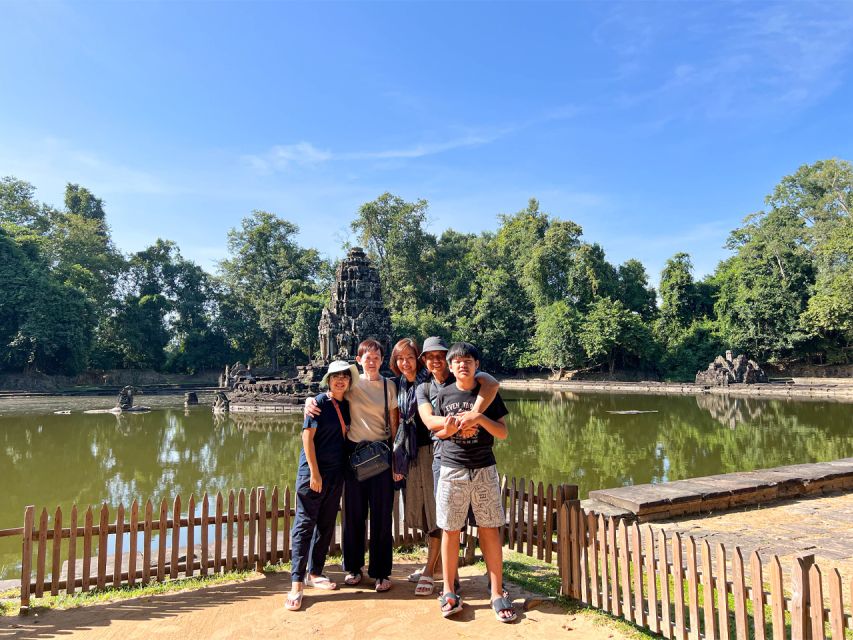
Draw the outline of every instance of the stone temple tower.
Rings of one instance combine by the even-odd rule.
[[[390,352],[391,332],[390,315],[383,305],[379,274],[361,248],[353,247],[338,267],[329,306],[323,309],[318,329],[319,335],[321,359],[327,363],[334,359],[352,360],[356,357],[358,345],[366,337],[374,337],[382,344],[386,358]]]

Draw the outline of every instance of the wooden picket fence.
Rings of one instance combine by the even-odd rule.
[[[504,544],[515,551],[552,563],[559,551],[556,538],[558,516],[561,505],[568,501],[576,500],[578,496],[578,486],[568,484],[548,485],[530,480],[503,477],[501,483],[502,500],[507,522],[503,535]],[[466,557],[473,558],[473,549],[476,538],[475,530],[469,528],[468,535],[472,543],[466,546]]]
[[[545,485],[523,479],[502,477],[501,492],[506,518],[502,539],[509,548],[558,566],[563,594],[673,640],[717,638],[724,640],[794,640],[841,639],[853,626],[853,594],[846,613],[839,571],[822,572],[810,556],[796,559],[787,585],[778,556],[763,562],[756,552],[745,559],[740,549],[728,549],[674,533],[670,537],[649,527],[584,512],[575,485]],[[18,535],[22,537],[21,606],[26,611],[32,597],[139,584],[244,569],[262,570],[265,565],[290,560],[290,530],[295,511],[291,489],[257,487],[202,497],[163,499],[157,509],[151,500],[111,509],[106,503],[97,509],[72,507],[67,515],[58,507],[51,516],[46,508],[27,507],[22,528],[0,530],[0,537]],[[423,536],[405,522],[399,500],[394,500],[393,531],[395,545],[419,543]],[[477,543],[477,528],[467,527],[463,542],[465,560],[473,560]],[[329,550],[338,552],[341,545],[336,533]]]
[[[198,503],[192,494],[185,503],[180,494],[171,501],[164,498],[157,509],[149,498],[142,506],[136,499],[127,510],[123,504],[112,510],[105,502],[98,510],[89,505],[84,511],[74,504],[67,515],[58,507],[50,518],[47,508],[42,508],[37,519],[35,506],[26,507],[23,528],[1,530],[0,536],[20,535],[22,539],[21,608],[26,611],[32,596],[67,594],[112,586],[146,584],[155,581],[253,568],[259,571],[266,565],[290,560],[290,529],[295,512],[294,498],[287,487],[282,494],[276,486],[269,494],[264,487],[218,493],[212,498],[205,493]],[[392,513],[395,544],[413,543],[421,539],[420,532],[412,530],[402,519],[398,500]],[[336,533],[329,548],[333,553],[340,552],[340,541]]]
[[[163,499],[157,507],[150,498],[143,504],[136,500],[126,509],[124,505],[79,508],[76,504],[67,512],[57,507],[51,516],[47,508],[26,507],[22,528],[0,530],[0,537],[20,535],[22,539],[21,608],[26,611],[32,597],[114,587],[253,568],[260,571],[267,564],[290,561],[290,532],[295,506],[291,491],[259,487],[202,496],[198,502],[193,494],[186,501],[179,495],[172,500]],[[547,485],[503,476],[501,489],[507,520],[503,538],[510,546],[551,563],[558,552],[556,537],[558,509],[566,500],[577,497],[577,487],[570,485]],[[394,500],[392,531],[396,545],[420,543],[424,536],[405,521],[399,499]],[[477,544],[476,528],[468,527],[462,536],[465,558],[472,562]],[[341,551],[337,532],[329,548],[333,554]],[[339,512],[340,524],[346,515]]]
[[[794,559],[790,580],[786,585],[778,555],[765,562],[754,551],[746,561],[739,547],[729,551],[718,543],[713,550],[707,541],[673,533],[668,539],[663,531],[654,532],[652,528],[585,512],[575,499],[561,505],[558,521],[559,567],[563,594],[670,639],[682,640],[703,638],[772,640],[823,640],[830,633],[832,640],[845,639],[845,631],[853,628],[853,594],[846,614],[844,608],[841,576],[836,568],[826,572],[826,579],[811,555]]]

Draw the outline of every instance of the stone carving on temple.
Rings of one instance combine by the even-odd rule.
[[[389,314],[383,303],[379,273],[360,247],[352,247],[345,259],[339,264],[329,306],[323,309],[319,325],[320,359],[326,364],[335,359],[352,360],[356,357],[358,344],[367,337],[373,337],[380,341],[387,355],[390,351],[391,320]]]
[[[765,383],[770,382],[766,374],[756,361],[749,359],[744,353],[734,357],[731,350],[727,350],[725,357],[718,355],[706,370],[697,372],[695,384],[706,386],[728,386],[732,384],[746,384]]]

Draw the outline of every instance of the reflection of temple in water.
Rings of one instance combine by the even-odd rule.
[[[696,396],[697,405],[712,416],[719,423],[732,429],[738,425],[753,422],[762,417],[765,403],[760,401],[755,402],[750,399],[722,394],[701,394]]]
[[[258,413],[231,413],[229,418],[225,418],[237,429],[244,432],[262,432],[295,433],[301,428],[301,416],[295,420],[287,420],[281,415]]]

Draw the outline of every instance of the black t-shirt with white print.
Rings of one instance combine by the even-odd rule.
[[[481,426],[474,435],[466,438],[457,433],[442,441],[441,454],[441,466],[455,468],[477,469],[491,466],[496,463],[493,451],[494,436]],[[480,388],[479,382],[472,390],[460,390],[455,383],[442,388],[438,392],[438,415],[444,416],[461,414],[472,410],[477,398]],[[493,402],[482,413],[487,417],[495,421],[507,415],[508,411],[498,392]]]

